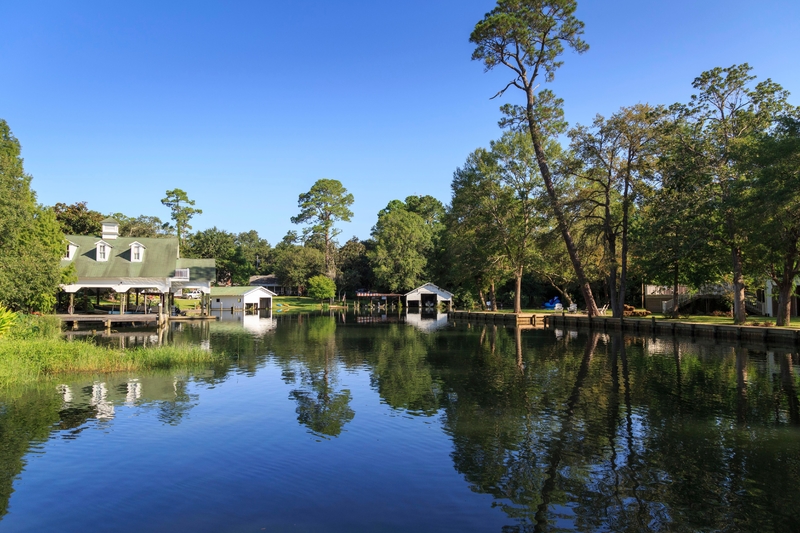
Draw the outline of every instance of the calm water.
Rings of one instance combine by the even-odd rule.
[[[102,342],[131,345],[161,342],[192,343],[231,354],[228,362],[217,367],[135,375],[83,376],[0,394],[0,531],[190,531],[194,532],[325,531],[508,531],[800,531],[800,372],[798,355],[783,351],[759,352],[719,345],[552,330],[516,330],[411,317],[410,324],[338,315],[257,317],[196,325],[176,324],[164,335],[120,334]]]

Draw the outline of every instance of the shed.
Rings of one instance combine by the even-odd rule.
[[[272,297],[276,295],[271,291],[263,287],[257,286],[232,286],[230,287],[212,287],[210,294],[211,298],[210,309],[213,311],[231,310],[236,311],[254,311],[260,309],[272,309]]]
[[[431,283],[427,283],[407,293],[404,296],[407,308],[419,308],[423,310],[427,309],[436,310],[440,304],[445,303],[448,310],[452,309],[453,294]]]

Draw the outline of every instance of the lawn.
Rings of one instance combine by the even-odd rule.
[[[277,296],[273,298],[273,311],[277,312],[298,311],[313,311],[323,309],[320,301],[309,297],[289,296]]]

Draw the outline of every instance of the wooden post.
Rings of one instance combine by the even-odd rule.
[[[73,313],[74,315],[74,299],[75,293],[69,293],[69,301],[68,314],[72,315]]]

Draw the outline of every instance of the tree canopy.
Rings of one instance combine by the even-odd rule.
[[[37,203],[35,193],[30,189],[31,176],[24,172],[20,143],[13,135],[5,120],[0,119],[0,304],[12,310],[37,311],[49,311],[55,303],[55,297],[61,278],[60,258],[64,255],[66,242],[55,213]]]
[[[353,214],[349,207],[354,203],[354,197],[343,186],[340,181],[332,179],[319,179],[308,192],[300,194],[298,200],[299,214],[291,218],[291,222],[295,224],[312,224],[303,231],[307,237],[315,235],[321,237],[324,243],[324,250],[326,274],[331,278],[335,277],[334,250],[334,239],[341,232],[333,225],[339,221],[349,222]]]
[[[171,217],[175,223],[175,227],[180,248],[182,247],[183,239],[192,227],[188,222],[196,215],[202,214],[202,210],[192,207],[197,202],[189,199],[185,191],[176,188],[176,189],[166,191],[166,196],[161,201],[162,204],[170,209]]]

